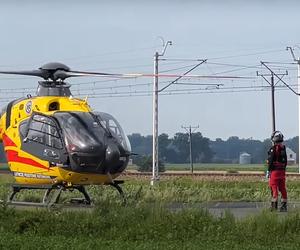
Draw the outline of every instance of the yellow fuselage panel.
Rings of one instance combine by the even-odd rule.
[[[6,113],[2,114],[0,121],[0,141],[4,137],[9,138],[9,145],[4,146],[7,156],[10,170],[14,172],[14,175],[17,182],[27,184],[51,184],[65,182],[69,182],[73,184],[98,184],[111,183],[112,179],[116,178],[119,174],[111,175],[99,174],[77,173],[72,171],[68,171],[60,167],[51,167],[48,161],[41,160],[38,158],[21,150],[21,141],[19,131],[19,124],[31,116],[32,112],[38,112],[50,116],[59,111],[87,112],[91,112],[91,109],[85,100],[68,97],[47,96],[43,97],[33,97],[16,102],[11,108],[11,114],[8,118]],[[56,102],[59,109],[55,110],[51,110],[51,103]],[[6,130],[6,119],[11,119],[10,120],[10,125]]]
[[[80,173],[65,170],[59,167],[52,167],[47,171],[43,170],[39,171],[32,171],[32,166],[31,168],[23,164],[17,164],[11,163],[11,170],[14,172],[14,176],[17,182],[23,184],[28,184],[45,185],[50,184],[50,185],[66,183],[70,183],[73,185],[91,185],[89,184],[100,185],[110,183],[112,183],[112,180],[119,176],[119,174],[109,175],[102,174]]]

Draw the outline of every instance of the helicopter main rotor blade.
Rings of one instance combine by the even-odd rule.
[[[73,71],[58,70],[57,70],[53,73],[52,78],[52,80],[59,80],[57,79],[65,80],[66,78],[75,77],[84,77],[88,76],[93,77],[114,77],[118,78],[122,77],[122,74],[112,74],[108,73],[92,72]]]
[[[93,72],[77,71],[67,71],[69,72],[64,72],[65,78],[70,77],[80,77],[89,76],[93,76],[98,77],[96,76],[103,77],[122,77],[125,75],[121,74],[107,73],[97,72]]]
[[[59,78],[65,77],[64,78],[64,79],[70,77],[92,76],[108,77],[127,78],[148,77],[153,77],[158,76],[156,77],[171,78],[177,77],[186,78],[202,78],[221,79],[252,79],[255,77],[241,76],[235,76],[215,75],[193,75],[173,74],[154,74],[134,73],[127,73],[123,74],[117,73],[110,73],[96,72],[76,71],[70,71],[66,72],[66,71],[61,72],[57,71],[56,73],[55,71],[55,75],[59,73]]]
[[[130,78],[149,77],[176,78],[180,77],[181,78],[197,78],[226,79],[253,79],[253,77],[241,76],[212,75],[200,75],[178,74],[164,74],[130,73],[123,74],[121,73],[112,73],[96,72],[80,71],[76,71],[70,70],[70,68],[64,64],[56,62],[52,62],[46,64],[42,66],[36,70],[26,71],[0,71],[0,74],[9,74],[20,75],[35,76],[43,78],[45,80],[51,80],[55,82],[59,80],[63,81],[67,78],[74,77],[83,77],[87,76],[92,77],[101,77],[124,78]]]
[[[33,76],[40,77],[46,80],[50,79],[54,81],[59,80],[65,80],[66,78],[75,77],[93,76],[108,77],[114,77],[118,78],[124,76],[121,74],[115,74],[107,73],[95,72],[75,71],[68,71],[64,69],[51,70],[40,68],[42,69],[27,71],[0,71],[0,74],[22,75],[29,76]]]
[[[68,72],[76,74],[81,74],[83,76],[94,76],[92,75],[97,76],[116,76],[120,77],[124,76],[124,74],[116,73],[112,73],[96,72],[80,71],[74,71],[72,70]]]
[[[46,74],[44,74],[48,72],[44,72],[45,71],[39,69],[39,70],[17,71],[0,71],[0,74],[6,74],[17,75],[21,75],[32,76],[41,77],[45,79],[47,79],[48,73],[46,76]]]

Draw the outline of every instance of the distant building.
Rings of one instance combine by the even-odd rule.
[[[291,165],[296,164],[296,159],[297,155],[293,150],[288,147],[286,147],[287,159],[288,165]]]
[[[239,160],[239,164],[245,164],[243,165],[247,164],[251,164],[251,155],[245,152],[244,152],[240,154]]]

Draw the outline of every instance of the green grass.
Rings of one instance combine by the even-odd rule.
[[[266,171],[266,167],[262,164],[248,164],[244,165],[238,164],[217,164],[209,163],[211,164],[204,163],[202,164],[197,163],[193,164],[194,171]],[[171,171],[190,171],[191,167],[190,168],[190,164],[165,164],[165,169]],[[296,165],[290,165],[292,166],[287,166],[287,171],[290,172],[298,172],[298,166]],[[131,169],[136,170],[137,166],[133,165],[128,167],[128,169]]]
[[[153,187],[149,185],[150,180],[145,178],[128,179],[123,186],[129,202],[123,207],[116,191],[109,187],[89,186],[89,191],[96,204],[96,209],[85,211],[68,211],[60,209],[50,211],[38,209],[24,210],[13,210],[4,204],[0,205],[0,249],[242,249],[299,249],[300,243],[300,211],[290,212],[283,217],[264,210],[260,215],[237,220],[230,214],[226,213],[220,218],[213,217],[207,211],[200,209],[187,209],[174,212],[167,209],[168,204],[176,202],[192,203],[206,201],[243,201],[269,201],[270,195],[267,182],[260,179],[234,179],[230,181],[206,180],[185,177],[181,178],[163,179]],[[299,200],[300,194],[300,181],[288,181],[289,200]],[[8,189],[7,183],[12,181],[12,176],[0,176],[0,199],[7,197]],[[28,200],[37,198],[36,192],[28,191],[18,197]],[[75,195],[76,192],[64,194],[62,200]]]
[[[151,202],[157,201],[162,202],[174,202],[194,203],[208,201],[268,201],[270,198],[270,192],[267,181],[259,179],[250,180],[240,179],[241,180],[234,179],[231,181],[217,180],[200,180],[189,178],[171,178],[173,179],[160,181],[158,184],[153,187],[149,187],[149,182],[133,181],[125,186],[128,194],[138,194],[140,201]],[[299,200],[300,194],[300,181],[288,181],[288,192],[290,200]],[[141,187],[140,191],[138,192],[137,187]]]
[[[231,215],[226,212],[222,218],[214,218],[207,212],[200,209],[188,210],[177,212],[170,212],[158,203],[149,205],[133,204],[125,207],[110,202],[100,204],[93,212],[69,212],[63,211],[59,212],[39,211],[17,211],[2,207],[0,213],[0,249],[242,249],[296,249],[300,244],[300,213],[293,213],[288,215],[283,219],[266,211],[255,217],[250,217],[244,220],[237,220]]]
[[[193,167],[194,171],[234,171],[263,171],[267,168],[264,165],[260,164],[251,164],[247,165],[233,164],[202,164],[196,163],[198,164],[193,164]],[[165,166],[166,170],[170,170],[174,171],[179,170],[184,170],[189,171],[191,168],[190,164],[166,164]]]
[[[138,203],[161,202],[177,202],[194,203],[208,201],[268,201],[270,197],[270,192],[267,180],[259,177],[253,178],[244,178],[232,177],[228,180],[220,179],[200,179],[189,177],[166,178],[161,180],[153,186],[150,186],[150,178],[137,178],[139,177],[126,180],[123,188],[128,198],[128,202],[133,204]],[[116,190],[108,186],[91,186],[87,189],[96,202],[120,201],[120,197]],[[288,195],[290,200],[298,201],[300,196],[300,180],[287,180]],[[38,198],[43,196],[43,192],[34,190],[30,191],[24,190],[17,195],[18,199],[30,201],[38,201]],[[64,192],[62,196],[62,200],[66,200],[72,197],[78,197],[79,193],[76,191],[72,192]],[[0,175],[0,183],[8,183],[13,181],[12,176],[6,175]],[[0,185],[0,197],[8,196],[8,185]]]
[[[194,166],[194,170],[197,171],[266,171],[266,167],[262,164],[248,164],[244,165],[236,164],[212,164],[214,163],[208,164],[204,164],[195,163]],[[189,171],[190,169],[190,164],[165,164],[165,169],[171,171]],[[287,171],[290,172],[298,172],[298,166],[296,165],[290,165],[292,166],[287,166]],[[5,163],[0,163],[0,170],[7,170],[9,169],[7,164]],[[130,165],[132,166],[128,166],[128,169],[136,170],[138,166],[134,165]]]

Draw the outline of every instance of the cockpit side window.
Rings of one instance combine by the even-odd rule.
[[[114,136],[115,137],[120,138],[118,139],[122,139],[122,135],[120,130],[118,126],[116,124],[114,120],[110,119],[109,119],[105,121],[106,127],[106,128],[110,130],[110,131]]]
[[[57,128],[54,122],[49,118],[44,116],[38,115],[34,115],[30,123],[28,128],[28,132],[26,138],[29,140],[51,147],[58,149],[62,149],[63,147]],[[22,133],[21,128],[20,129],[20,133]]]
[[[25,119],[27,120],[21,122],[19,126],[19,131],[22,139],[24,139],[26,137],[28,124],[29,119]]]
[[[95,112],[94,115],[96,115],[101,124],[106,130],[110,131],[111,135],[118,140],[121,144],[126,150],[131,151],[131,148],[130,143],[128,139],[120,125],[114,117],[109,114],[101,112]]]

